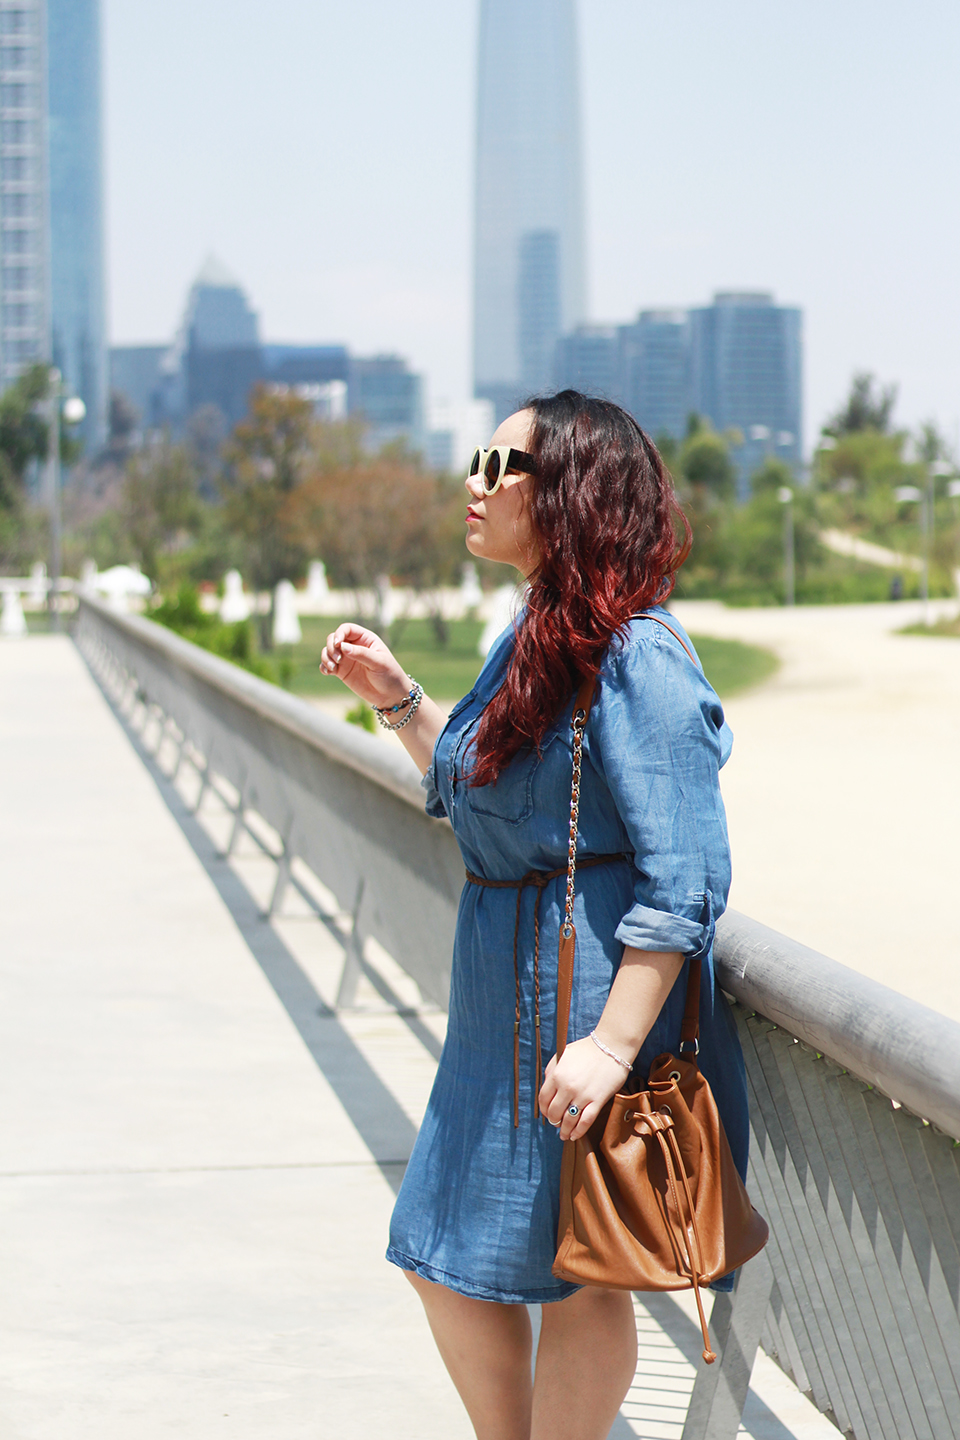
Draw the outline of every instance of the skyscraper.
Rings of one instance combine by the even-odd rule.
[[[652,438],[666,433],[676,439],[682,438],[693,406],[691,387],[690,328],[687,312],[671,310],[642,311],[634,323],[619,328],[622,402]]]
[[[61,371],[68,391],[83,398],[88,412],[82,430],[88,453],[102,443],[107,428],[107,357],[104,274],[99,0],[47,0],[51,345],[53,362]]]
[[[29,364],[51,359],[62,370],[67,388],[84,399],[88,412],[82,431],[89,450],[99,444],[105,432],[107,385],[102,220],[99,0],[0,0],[0,384],[7,385]]]
[[[374,451],[393,441],[405,440],[413,450],[421,450],[424,444],[423,386],[421,376],[412,372],[401,357],[394,354],[352,359],[348,387],[348,407],[350,413],[363,418],[369,427],[365,440],[367,447]]]
[[[718,431],[740,432],[733,446],[741,499],[749,496],[750,478],[769,456],[799,467],[802,449],[802,312],[796,307],[777,306],[769,292],[717,293],[711,305],[687,310],[642,311],[635,322],[617,327],[581,324],[555,343],[554,383],[617,400],[629,410],[652,438],[663,434],[682,439],[692,413],[706,418]]]
[[[618,332],[615,327],[595,324],[585,324],[559,339],[555,348],[552,382],[555,389],[572,388],[590,395],[620,402],[622,390],[619,356]]]
[[[46,15],[43,0],[21,0],[14,5],[2,0],[0,11],[0,245],[0,386],[5,387],[27,366],[48,357],[50,340],[49,317],[48,177],[46,134],[47,75],[46,58]]]
[[[578,60],[575,0],[481,0],[479,47],[475,191],[474,322],[473,370],[475,395],[493,400],[499,419],[513,408],[525,390],[547,386],[555,341],[585,319],[585,280]]]
[[[771,455],[798,466],[801,459],[802,435],[801,310],[774,305],[773,296],[765,292],[732,292],[716,294],[712,305],[690,311],[693,408],[720,430],[740,430],[745,442],[734,450],[742,497],[748,492],[749,476]]]
[[[215,405],[230,427],[245,416],[250,390],[263,375],[263,361],[258,332],[258,321],[240,284],[214,256],[208,257],[189,292],[184,316],[174,342],[159,365],[160,381],[147,424],[167,425],[177,432],[200,406]]]

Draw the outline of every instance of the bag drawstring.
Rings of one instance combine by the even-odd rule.
[[[651,1113],[635,1112],[635,1119],[656,1135],[661,1148],[678,1221],[673,1228],[682,1238],[698,1310],[704,1344],[703,1358],[708,1365],[717,1359],[712,1349],[700,1291],[703,1272],[703,1251],[698,1230],[695,1208],[686,1171],[681,1156],[672,1117],[669,1113],[659,1111]],[[684,1221],[677,1181],[679,1173],[687,1205],[688,1225]],[[668,1210],[667,1221],[671,1224]]]

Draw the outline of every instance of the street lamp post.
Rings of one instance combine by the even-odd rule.
[[[946,479],[954,474],[954,466],[948,461],[941,459],[936,459],[929,464],[928,471],[928,495],[929,529],[928,545],[932,550],[934,537],[935,521],[935,478]],[[949,485],[946,491],[949,495]]]
[[[795,606],[795,540],[793,507],[794,491],[788,486],[780,486],[777,492],[777,498],[784,507],[783,547],[784,553],[784,587],[785,605]],[[748,427],[749,438],[756,443],[764,442],[768,461],[774,457],[775,449],[791,447],[796,439],[793,433],[785,430],[777,431],[764,424],[755,424]]]
[[[954,557],[955,561],[954,578],[956,588],[960,591],[960,478],[952,478],[948,480],[946,489],[947,495],[953,502],[955,543],[954,544]]]
[[[894,499],[899,503],[918,503],[921,534],[921,597],[924,608],[924,624],[928,626],[932,623],[930,608],[929,581],[930,548],[933,514],[933,466],[929,466],[926,483],[923,489],[909,484],[896,487],[894,491]]]
[[[782,486],[777,490],[777,498],[784,507],[783,545],[784,549],[784,582],[785,604],[789,606],[795,606],[795,542],[793,508],[794,493],[790,487]]]
[[[78,424],[85,418],[86,408],[81,398],[73,396],[64,398],[61,373],[57,368],[51,368],[49,376],[48,449],[45,482],[49,507],[51,564],[48,594],[48,611],[50,627],[53,631],[59,630],[59,613],[58,598],[62,560],[61,485],[60,447],[61,443],[61,418],[68,425]]]

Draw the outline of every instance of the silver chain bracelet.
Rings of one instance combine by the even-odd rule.
[[[415,680],[409,695],[409,704],[402,719],[395,723],[390,723],[385,717],[384,710],[388,713],[394,713],[402,706],[403,702],[393,707],[383,707],[371,706],[381,726],[386,730],[394,732],[398,731],[410,722],[421,704],[424,694],[423,688]]]
[[[590,1032],[590,1038],[599,1049],[607,1056],[624,1068],[627,1073],[631,1072],[633,1068],[633,1063],[625,1060],[618,1055],[611,1049],[598,1039],[595,1032]]]

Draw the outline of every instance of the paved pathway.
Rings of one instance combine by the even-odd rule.
[[[920,619],[920,604],[737,610],[706,602],[678,602],[674,611],[690,630],[767,645],[781,655],[782,669],[771,682],[726,703],[735,738],[734,752],[722,775],[734,854],[732,906],[911,996],[960,1020],[960,878],[960,639],[896,635],[896,629]],[[939,607],[956,612],[955,601]]]
[[[393,1194],[431,1082],[443,1017],[424,1013],[406,1021],[367,991],[360,1012],[340,1021],[329,1014],[344,947],[333,901],[302,874],[274,925],[259,917],[273,885],[274,865],[248,836],[231,865],[219,858],[231,817],[212,796],[197,820],[187,804],[197,782],[185,766],[175,789],[163,774],[174,758],[161,746],[156,764],[111,710],[66,637],[0,643],[0,897],[4,942],[0,956],[0,1208],[0,1434],[7,1440],[208,1440],[219,1434],[258,1440],[468,1440],[469,1427],[439,1363],[414,1295],[382,1255]],[[678,1440],[693,1371],[686,1356],[693,1323],[670,1297],[657,1297],[641,1318],[643,1342],[638,1380],[613,1435]],[[758,1440],[819,1440],[836,1434],[764,1357],[759,1358],[743,1431]]]

